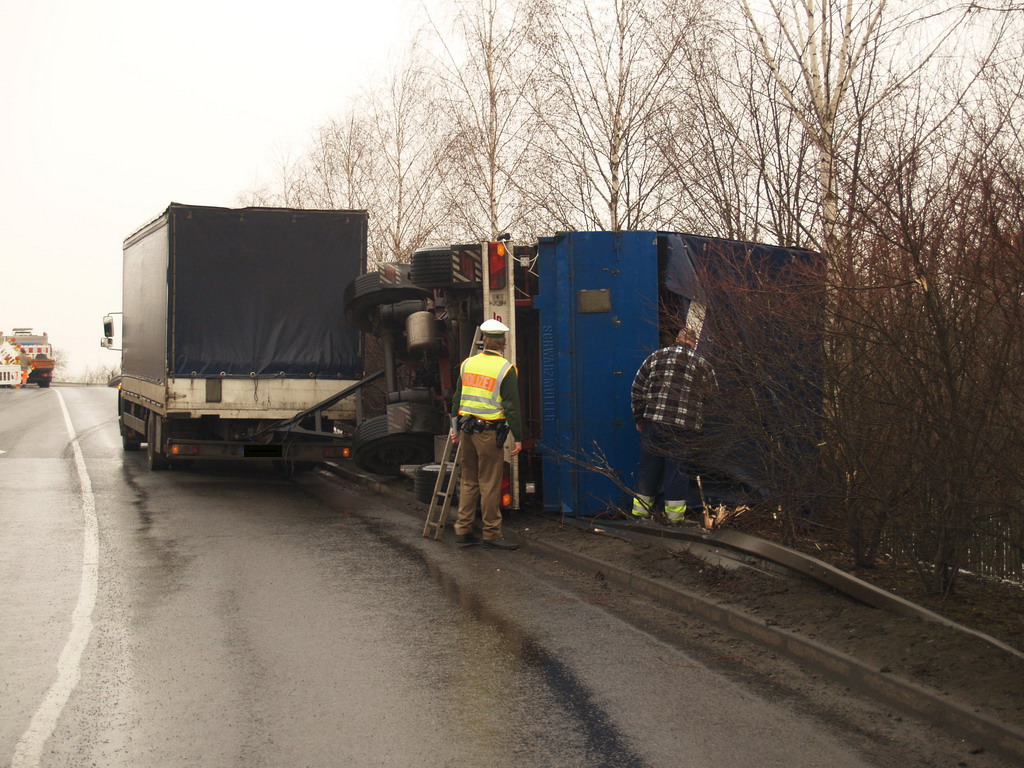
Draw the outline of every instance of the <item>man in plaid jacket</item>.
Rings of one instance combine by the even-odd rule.
[[[663,485],[666,516],[670,524],[682,524],[687,510],[686,498],[689,487],[689,460],[702,429],[705,401],[717,387],[712,366],[696,351],[697,335],[692,329],[683,327],[679,332],[674,343],[649,355],[639,369],[632,384],[631,397],[634,419],[641,436],[641,455],[638,467],[632,516],[645,519],[650,517],[656,495]]]

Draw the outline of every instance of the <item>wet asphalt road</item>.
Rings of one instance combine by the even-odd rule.
[[[19,766],[496,766],[849,767],[867,765],[846,740],[783,703],[769,701],[532,569],[529,556],[421,539],[421,522],[392,508],[394,503],[317,471],[289,479],[264,468],[209,466],[186,471],[148,472],[143,452],[123,454],[115,423],[115,391],[104,388],[59,387],[0,391],[0,584],[0,760]],[[62,397],[76,438],[71,439]]]

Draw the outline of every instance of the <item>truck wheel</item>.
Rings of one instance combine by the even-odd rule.
[[[141,435],[122,424],[121,427],[121,433],[123,450],[127,452],[132,452],[140,450],[142,441]]]
[[[365,420],[353,433],[352,448],[352,458],[357,467],[379,475],[399,476],[401,472],[401,466],[409,464],[425,464],[433,458],[433,435],[418,433],[388,433],[388,417],[383,415]]]
[[[127,452],[138,451],[145,440],[145,436],[126,426],[124,422],[124,415],[125,408],[123,395],[119,391],[118,396],[118,417],[119,429],[122,439],[123,450]]]
[[[372,272],[359,276],[347,286],[344,295],[344,309],[346,320],[353,326],[365,332],[372,332],[374,328],[375,311],[380,305],[397,303],[409,300],[422,299],[428,297],[428,292],[422,288],[413,285],[407,278],[407,265],[393,265],[401,268],[399,283],[389,283],[382,280],[379,272]]]
[[[274,471],[283,476],[290,477],[311,471],[318,466],[318,462],[308,461],[278,460],[273,460],[272,465]]]
[[[440,472],[440,464],[432,463],[419,466],[414,475],[414,497],[422,503],[430,505],[436,482]],[[442,492],[446,489],[451,477],[453,464],[449,463],[446,468],[445,478],[442,485]],[[457,499],[458,487],[453,489],[453,502]],[[439,504],[443,501],[439,496]]]
[[[40,381],[37,385],[41,388],[49,388],[51,383],[51,382],[47,380],[48,381]]]
[[[417,251],[412,255],[410,262],[410,280],[414,283],[425,288],[447,288],[453,284],[452,252],[450,248],[443,249],[425,249]]]
[[[147,441],[147,465],[151,471],[160,471],[168,468],[169,462],[159,448],[157,435],[158,431],[158,418],[157,414],[151,412],[148,420]]]

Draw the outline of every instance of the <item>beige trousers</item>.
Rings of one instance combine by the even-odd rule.
[[[487,430],[473,434],[461,433],[460,438],[462,442],[460,495],[458,515],[454,528],[456,534],[471,533],[478,501],[480,502],[483,524],[483,539],[490,540],[501,538],[501,524],[500,497],[504,463],[503,447],[498,445],[496,430]]]

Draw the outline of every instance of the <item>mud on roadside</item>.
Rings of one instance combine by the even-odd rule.
[[[542,516],[520,515],[506,525],[522,538],[536,537],[652,579],[664,580],[674,586],[762,620],[767,624],[814,640],[860,660],[879,671],[914,683],[973,710],[1018,728],[1024,727],[1024,660],[945,625],[897,615],[862,604],[811,579],[775,575],[748,568],[728,569],[706,563],[695,556],[659,545],[627,541],[605,534],[590,533]]]

